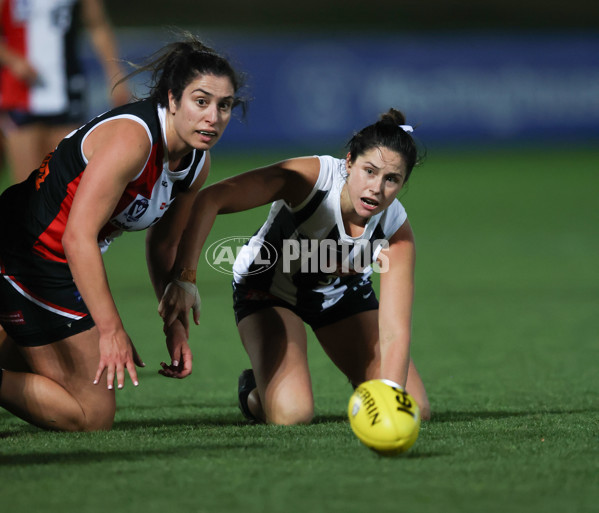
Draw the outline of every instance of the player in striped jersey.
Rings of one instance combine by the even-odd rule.
[[[196,235],[182,239],[177,258],[178,267],[195,269],[201,250],[217,214],[242,211],[272,202],[268,219],[242,249],[233,266],[234,310],[240,335],[253,367],[241,374],[239,385],[240,406],[245,416],[253,420],[284,424],[306,423],[312,419],[314,408],[304,323],[310,326],[327,354],[354,386],[368,379],[386,378],[406,387],[419,404],[424,419],[430,418],[430,407],[423,383],[410,357],[415,252],[413,234],[404,209],[396,197],[419,160],[417,147],[401,112],[391,109],[379,121],[364,128],[350,140],[346,159],[323,156],[296,158],[239,175],[209,187],[199,194],[189,232]],[[185,323],[193,297],[180,287],[168,287],[159,308],[167,325],[176,320]],[[380,269],[380,304],[375,296],[370,277],[376,260]]]
[[[9,165],[15,183],[24,180],[32,170],[38,167],[44,156],[56,146],[64,136],[85,122],[87,116],[86,93],[86,77],[82,69],[79,53],[81,43],[78,36],[81,29],[85,29],[105,73],[106,83],[110,86],[122,75],[115,36],[101,0],[0,0],[0,98],[0,127],[4,135]],[[112,91],[112,104],[116,106],[129,102],[130,95],[128,87],[124,83]]]
[[[142,363],[123,325],[110,291],[101,254],[122,231],[148,230],[146,249],[150,276],[158,298],[176,269],[172,268],[178,242],[187,224],[195,198],[210,169],[210,150],[222,136],[235,106],[243,101],[238,95],[240,79],[227,60],[193,38],[168,45],[158,57],[135,72],[151,71],[155,80],[148,98],[106,112],[67,136],[28,179],[7,189],[0,197],[0,322],[10,337],[2,346],[15,341],[31,372],[0,371],[0,405],[33,424],[49,429],[70,430],[109,429],[115,414],[114,382],[122,389],[126,371],[137,386],[136,366]],[[178,378],[191,373],[191,357],[186,330],[181,323],[173,323],[166,332],[166,343]],[[185,273],[181,279],[195,280]]]

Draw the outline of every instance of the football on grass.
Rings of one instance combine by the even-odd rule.
[[[400,386],[390,380],[378,379],[364,382],[356,388],[350,399],[348,407],[348,414],[351,427],[354,433],[361,442],[372,450],[384,455],[392,455],[407,451],[415,442],[418,436],[420,425],[420,412],[415,400]]]

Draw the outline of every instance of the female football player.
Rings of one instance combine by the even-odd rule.
[[[304,323],[309,324],[326,353],[354,386],[368,379],[386,378],[406,388],[417,402],[425,419],[431,416],[425,388],[410,356],[415,251],[413,234],[404,209],[396,197],[419,160],[418,150],[402,113],[391,108],[379,121],[364,128],[350,139],[345,159],[322,156],[295,158],[242,174],[207,187],[197,198],[192,219],[181,241],[175,268],[194,275],[201,250],[217,214],[242,211],[273,202],[267,221],[244,247],[234,263],[234,309],[239,333],[253,368],[242,372],[239,383],[240,408],[246,417],[255,421],[283,424],[307,423],[312,420],[314,408]],[[196,301],[196,291],[192,284],[176,279],[167,288],[158,308],[167,326],[172,322],[180,322],[187,327],[189,310]],[[375,296],[370,278],[374,261],[380,268],[380,304]],[[267,252],[275,248],[278,256],[275,266],[265,265]]]
[[[152,71],[153,84],[147,98],[106,112],[67,136],[26,181],[8,188],[0,198],[0,322],[9,336],[5,343],[16,342],[30,372],[0,371],[0,405],[25,420],[40,427],[59,430],[87,430],[110,429],[115,413],[114,383],[123,388],[126,369],[134,385],[138,384],[136,365],[142,365],[112,298],[101,254],[121,232],[147,229],[147,260],[152,282],[159,299],[171,275],[180,235],[187,224],[197,192],[205,182],[210,166],[210,150],[221,138],[236,105],[244,102],[238,95],[241,79],[226,59],[191,36],[188,40],[168,45],[153,61],[133,72]],[[191,373],[192,359],[184,326],[176,321],[165,331],[167,346],[179,378]]]

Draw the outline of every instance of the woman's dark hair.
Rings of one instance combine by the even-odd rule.
[[[144,72],[151,72],[150,92],[147,96],[157,104],[163,106],[168,106],[168,92],[171,91],[176,101],[180,101],[184,89],[197,75],[211,75],[229,78],[233,86],[235,93],[234,107],[240,105],[244,116],[247,108],[247,99],[237,95],[238,91],[244,87],[244,77],[234,69],[227,59],[206,45],[189,32],[183,32],[184,40],[171,43],[156,52],[143,65],[133,65],[136,69],[118,82],[120,83]]]
[[[404,114],[400,111],[392,108],[385,113],[381,115],[378,121],[364,128],[355,134],[345,146],[349,148],[350,158],[350,162],[355,162],[356,158],[373,148],[380,147],[386,147],[398,153],[404,157],[406,164],[406,176],[404,182],[407,182],[410,175],[414,167],[422,162],[424,156],[419,154],[418,147],[409,132],[399,126],[407,124]]]

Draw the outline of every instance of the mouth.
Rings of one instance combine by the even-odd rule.
[[[198,130],[197,133],[204,139],[208,141],[209,141],[217,137],[218,135],[216,131]]]
[[[379,206],[379,202],[373,199],[365,197],[361,197],[360,200],[362,204],[365,208],[369,210],[373,210],[377,208]]]

